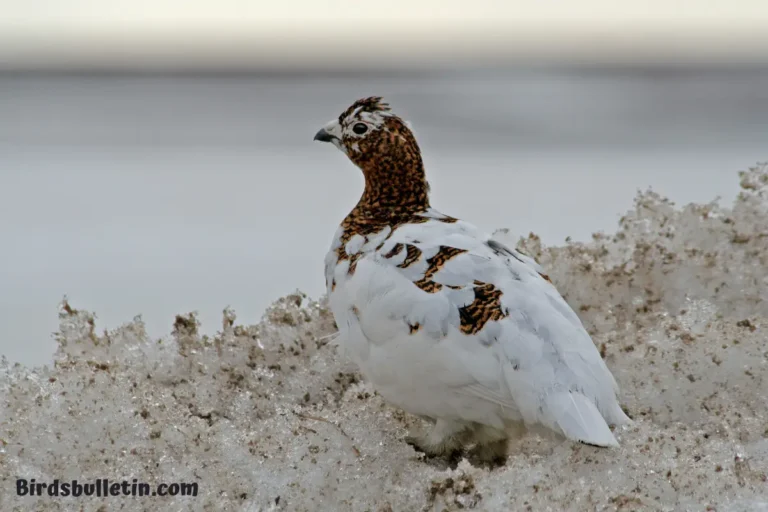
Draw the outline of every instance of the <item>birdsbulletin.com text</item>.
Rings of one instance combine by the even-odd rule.
[[[79,497],[109,497],[130,496],[145,497],[194,496],[198,496],[198,486],[197,482],[189,483],[168,483],[150,484],[133,479],[132,481],[124,480],[111,480],[103,478],[83,482],[75,479],[64,481],[56,478],[51,482],[40,482],[33,479],[16,479],[16,496]]]

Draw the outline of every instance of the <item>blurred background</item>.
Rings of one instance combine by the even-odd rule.
[[[208,334],[220,329],[221,309],[231,304],[243,322],[256,322],[269,302],[298,288],[317,298],[324,293],[323,258],[335,229],[362,191],[362,177],[340,152],[311,140],[316,130],[361,96],[382,95],[413,125],[423,150],[437,208],[490,230],[505,227],[522,236],[535,231],[549,244],[562,244],[566,236],[585,241],[594,231],[612,231],[638,189],[652,188],[680,203],[732,200],[738,190],[737,171],[768,159],[768,7],[763,0],[533,2],[522,0],[388,2],[199,0],[0,0],[0,355],[29,365],[51,361],[57,302],[67,293],[74,307],[96,311],[99,329],[117,326],[141,313],[152,336],[168,334],[175,314],[197,310]]]

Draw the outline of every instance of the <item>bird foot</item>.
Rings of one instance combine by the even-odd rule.
[[[425,434],[417,436],[407,436],[405,439],[406,443],[423,452],[428,456],[436,457],[443,456],[451,456],[461,451],[463,445],[461,433],[464,429],[462,425],[452,423],[442,420],[437,420],[434,427]]]
[[[447,439],[439,441],[432,440],[429,434],[418,436],[407,436],[404,441],[413,447],[417,450],[422,452],[429,457],[451,456],[462,450],[461,444],[454,439]]]

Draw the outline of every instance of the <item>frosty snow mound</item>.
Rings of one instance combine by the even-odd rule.
[[[502,510],[615,510],[705,510],[765,510],[768,506],[768,347],[765,332],[768,315],[768,165],[741,174],[742,192],[730,210],[713,203],[678,208],[654,193],[640,194],[615,235],[596,235],[592,241],[545,249],[532,234],[517,246],[539,260],[585,324],[622,388],[622,402],[635,424],[615,432],[622,446],[610,451],[532,435],[514,445],[505,467],[488,471],[463,460],[454,469],[423,458],[401,439],[420,421],[384,404],[351,370],[351,366],[327,342],[335,327],[326,306],[297,293],[274,303],[258,326],[238,326],[233,313],[226,311],[221,332],[214,337],[200,336],[194,316],[178,316],[171,336],[159,341],[148,338],[139,319],[103,335],[95,333],[90,313],[63,307],[54,367],[33,369],[0,363],[0,510],[122,509],[127,510]],[[19,478],[46,481],[136,480],[153,484],[198,482],[198,496],[85,498],[15,496]],[[515,245],[508,233],[498,232],[499,240]]]

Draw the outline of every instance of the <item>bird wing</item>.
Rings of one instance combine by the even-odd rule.
[[[342,333],[365,373],[374,374],[379,381],[403,379],[403,372],[394,363],[409,365],[408,359],[397,357],[403,353],[416,360],[411,371],[439,379],[440,385],[517,412],[518,418],[530,423],[542,423],[574,439],[597,445],[617,444],[605,422],[621,424],[628,420],[616,402],[617,385],[580,321],[534,260],[491,239],[472,225],[430,211],[427,222],[406,224],[370,237],[352,238],[346,244],[347,261],[325,263],[335,284],[330,293],[330,303]]]

